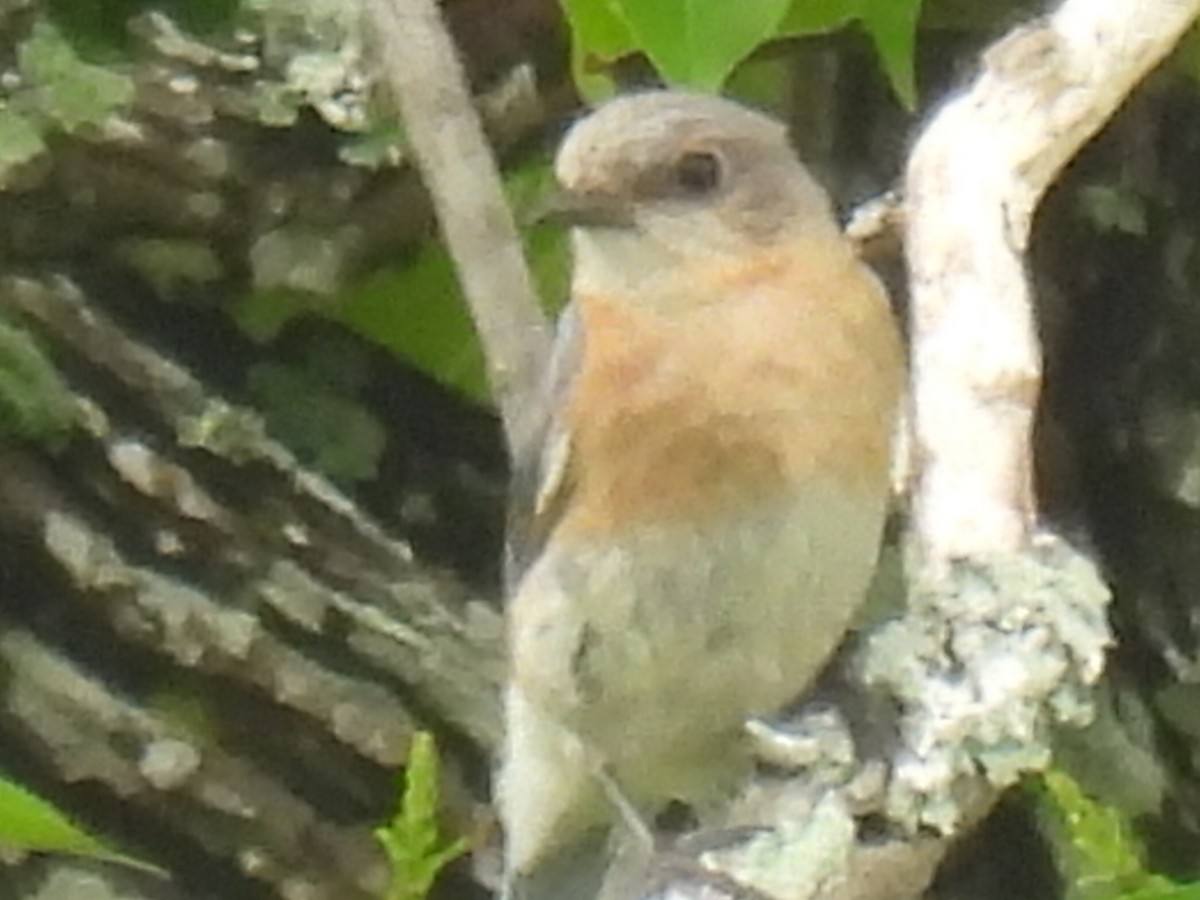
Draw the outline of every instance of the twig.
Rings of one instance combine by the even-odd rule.
[[[364,0],[365,13],[377,34],[380,66],[402,114],[409,140],[430,193],[487,358],[489,379],[500,408],[510,446],[520,442],[531,407],[530,392],[537,383],[551,344],[548,323],[539,306],[510,211],[503,196],[498,171],[470,98],[459,60],[433,0]]]
[[[971,87],[940,110],[915,147],[908,166],[906,185],[914,373],[914,446],[919,473],[914,505],[916,530],[927,566],[934,572],[956,559],[1011,553],[1026,544],[1035,515],[1030,440],[1042,372],[1031,295],[1023,260],[1036,203],[1063,166],[1095,134],[1147,72],[1168,53],[1200,10],[1200,0],[1066,0],[1050,17],[1011,33],[984,55],[982,72]]]

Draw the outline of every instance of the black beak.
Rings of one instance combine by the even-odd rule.
[[[569,191],[559,187],[545,198],[535,211],[534,222],[551,222],[568,227],[599,228],[631,228],[634,224],[632,213],[627,202],[606,194]]]

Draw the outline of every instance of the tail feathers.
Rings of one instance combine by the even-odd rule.
[[[510,873],[506,875],[502,900],[600,900],[610,859],[608,829],[597,828],[569,846],[557,850],[548,858],[539,862],[533,870],[527,873]]]

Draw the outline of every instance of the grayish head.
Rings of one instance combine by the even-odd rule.
[[[673,91],[654,91],[615,98],[575,125],[563,141],[554,168],[562,192],[557,208],[561,218],[575,227],[576,266],[587,281],[610,281],[595,266],[617,266],[628,275],[646,274],[698,256],[715,262],[743,257],[748,250],[799,236],[834,236],[837,228],[826,193],[796,159],[782,123],[726,99]]]

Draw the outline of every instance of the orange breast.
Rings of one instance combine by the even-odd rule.
[[[581,370],[567,411],[572,437],[572,495],[561,533],[588,534],[630,521],[661,522],[713,515],[775,494],[787,485],[814,479],[837,481],[854,490],[885,491],[897,399],[904,378],[896,327],[877,281],[845,254],[790,261],[787,271],[772,270],[760,281],[744,273],[712,273],[706,283],[721,283],[724,297],[667,315],[648,310],[631,297],[577,297],[585,334]]]

